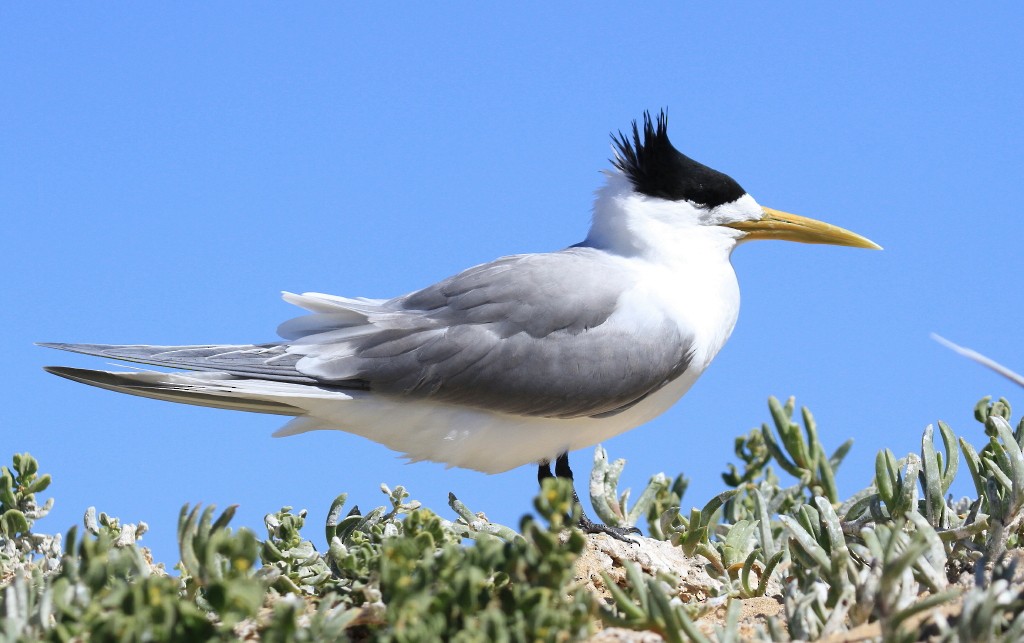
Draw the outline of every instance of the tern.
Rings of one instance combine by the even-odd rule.
[[[683,396],[727,341],[737,320],[740,295],[730,256],[735,247],[749,240],[770,239],[879,249],[874,242],[840,227],[760,206],[735,180],[682,154],[669,141],[665,111],[654,118],[647,112],[630,134],[612,134],[614,158],[594,201],[592,223],[585,241],[555,252],[508,256],[474,267],[415,292],[390,299],[351,298],[318,293],[283,293],[284,300],[310,313],[284,322],[277,330],[283,341],[262,344],[169,346],[48,343],[42,346],[119,360],[181,369],[177,372],[117,372],[46,366],[52,374],[108,390],[181,403],[294,417],[275,437],[329,428],[363,436],[404,454],[411,461],[433,461],[493,474],[537,462],[539,480],[555,475],[572,479],[567,453],[599,443],[654,419]],[[627,531],[590,522],[581,512],[583,528],[620,537]]]

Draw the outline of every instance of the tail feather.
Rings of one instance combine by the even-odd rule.
[[[47,372],[74,381],[117,392],[166,401],[223,409],[291,416],[298,416],[305,413],[304,409],[255,393],[245,393],[245,380],[240,380],[227,373],[192,373],[186,374],[151,372],[138,372],[124,373],[65,367],[43,367]]]
[[[348,298],[318,293],[297,294],[285,292],[282,297],[287,302],[310,311],[312,314],[300,316],[284,322],[277,329],[278,335],[289,340],[293,340],[328,331],[352,327],[367,326],[371,316],[376,316],[385,311],[386,300],[362,298]]]

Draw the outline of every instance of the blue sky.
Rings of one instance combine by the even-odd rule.
[[[592,196],[610,155],[608,132],[625,128],[645,110],[669,109],[673,142],[687,154],[736,178],[761,204],[822,219],[862,233],[886,247],[884,252],[767,242],[745,245],[733,255],[744,299],[731,342],[685,399],[658,420],[605,444],[612,456],[629,459],[623,482],[637,489],[653,472],[686,473],[693,481],[685,503],[700,504],[719,491],[735,437],[767,419],[766,397],[792,395],[815,411],[826,446],[857,439],[838,480],[846,495],[867,484],[876,450],[917,451],[924,426],[941,418],[980,444],[971,408],[982,395],[1007,395],[1024,411],[1022,391],[928,339],[933,330],[1022,370],[1021,201],[1024,89],[1019,5],[945,10],[926,3],[825,4],[807,3],[704,5],[523,4],[486,11],[476,4],[355,7],[338,3],[5,5],[0,10],[0,193],[6,353],[0,457],[30,450],[54,476],[57,506],[39,529],[64,532],[89,506],[152,527],[145,540],[160,561],[176,562],[175,521],[182,503],[241,504],[236,523],[262,531],[262,516],[285,505],[309,508],[315,540],[332,498],[344,490],[365,509],[380,504],[379,483],[405,484],[416,498],[445,514],[448,491],[497,520],[516,525],[536,490],[533,466],[496,476],[404,462],[382,446],[343,433],[321,432],[280,440],[270,438],[282,418],[167,404],[72,384],[40,370],[50,364],[105,368],[102,360],[44,350],[35,341],[179,344],[271,341],[277,324],[297,312],[278,298],[281,289],[384,298],[411,291],[472,265],[507,254],[558,249],[584,238]],[[572,460],[584,480],[592,453],[582,450]]]

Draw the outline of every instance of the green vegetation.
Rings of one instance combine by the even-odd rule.
[[[35,531],[54,502],[36,503],[51,481],[29,454],[16,454],[0,476],[0,641],[140,640],[573,641],[611,626],[658,632],[668,640],[815,640],[858,627],[868,637],[890,641],[1021,640],[1024,636],[1024,587],[1016,562],[1024,557],[1024,419],[1012,426],[1010,404],[985,398],[974,412],[983,429],[969,440],[942,423],[924,430],[920,452],[898,458],[888,449],[878,452],[872,485],[843,500],[834,477],[852,443],[847,441],[829,454],[815,419],[805,408],[794,422],[795,402],[769,401],[771,422],[735,440],[738,461],[722,476],[727,489],[696,510],[680,511],[687,480],[655,475],[633,505],[617,485],[624,461],[610,461],[598,447],[589,488],[600,520],[625,527],[645,520],[649,536],[634,548],[677,547],[711,580],[699,601],[670,574],[649,574],[628,561],[601,574],[602,597],[576,578],[575,562],[599,537],[586,537],[572,526],[571,491],[563,481],[547,479],[535,501],[537,517],[524,516],[517,530],[490,522],[450,496],[451,521],[410,500],[406,489],[382,487],[386,504],[365,514],[346,510],[344,493],[332,505],[326,525],[327,551],[319,552],[303,535],[307,513],[287,507],[265,517],[266,536],[229,527],[235,508],[183,507],[179,518],[177,575],[168,575],[137,542],[146,532],[146,523],[126,524],[90,508],[81,530],[73,528],[63,537]],[[782,603],[780,614],[744,622],[739,618],[741,600],[772,595]],[[955,475],[966,468],[974,485],[974,497],[955,501],[946,496]],[[703,616],[724,605],[724,617],[712,624]]]

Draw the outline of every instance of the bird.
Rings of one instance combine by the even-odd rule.
[[[283,292],[284,300],[307,311],[277,327],[280,340],[261,344],[167,346],[47,343],[42,346],[111,359],[177,369],[169,373],[146,370],[119,372],[52,366],[44,369],[63,378],[109,390],[166,401],[293,417],[273,435],[280,437],[327,429],[359,435],[398,451],[411,461],[432,461],[493,474],[535,463],[540,481],[553,476],[573,479],[567,453],[599,443],[653,420],[677,402],[708,367],[731,334],[738,317],[740,292],[730,257],[736,247],[749,241],[767,239],[879,249],[873,241],[843,228],[759,205],[733,178],[685,156],[670,142],[665,109],[611,135],[613,158],[594,200],[590,229],[584,241],[557,251],[506,256],[468,269],[409,294],[386,299]],[[633,530],[594,523],[580,508],[580,526],[590,533],[605,533],[621,539]]]

